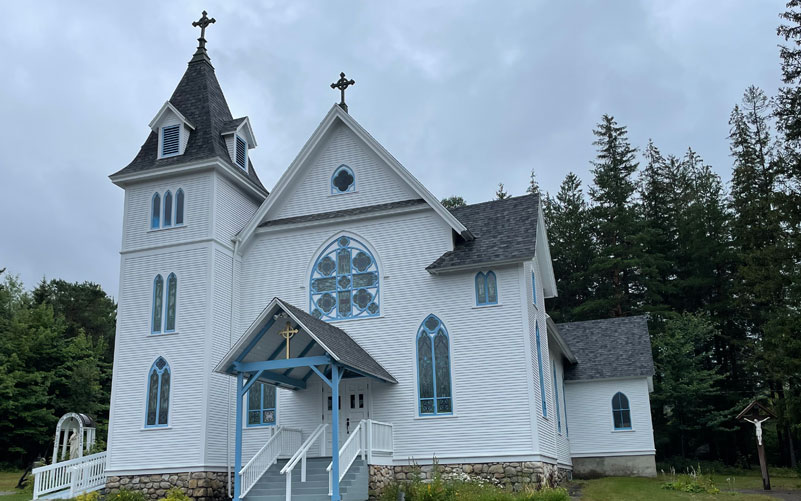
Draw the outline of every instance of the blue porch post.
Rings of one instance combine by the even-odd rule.
[[[234,501],[240,501],[241,485],[240,471],[242,467],[242,432],[243,414],[242,403],[243,397],[242,393],[244,378],[243,372],[237,373],[236,392],[236,406],[235,433],[235,452],[234,481]]]
[[[332,363],[331,383],[332,397],[332,429],[331,433],[332,441],[332,460],[331,464],[332,486],[332,490],[331,501],[340,501],[339,468],[339,410],[339,398],[340,368],[337,363]]]

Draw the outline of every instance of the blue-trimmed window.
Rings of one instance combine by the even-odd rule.
[[[155,193],[152,198],[151,203],[151,228],[156,229],[160,227],[161,207],[161,198],[159,193]]]
[[[276,390],[275,386],[259,382],[256,382],[248,391],[248,402],[247,427],[270,426],[275,425],[276,421]]]
[[[480,272],[476,274],[475,279],[476,304],[479,306],[484,305],[498,304],[497,278],[493,271],[489,271],[486,273]]]
[[[333,172],[331,179],[331,194],[337,194],[356,191],[355,176],[351,168],[346,165],[342,164]]]
[[[313,316],[326,320],[331,320],[377,316],[380,312],[379,279],[379,270],[375,258],[365,245],[353,238],[342,236],[331,243],[324,249],[315,262],[310,279],[310,311]]]
[[[166,126],[161,128],[162,136],[162,158],[179,154],[180,150],[180,125],[172,125],[170,126]]]
[[[237,165],[244,169],[247,169],[247,142],[242,138],[238,134],[235,137],[235,160]]]
[[[537,286],[535,274],[532,270],[531,276],[532,288],[532,301],[535,307],[536,305],[537,307]]]
[[[172,226],[173,197],[169,189],[164,195],[164,200],[163,223],[163,227],[168,227]]]
[[[177,278],[174,273],[170,273],[167,279],[166,308],[164,331],[167,332],[175,332],[177,299]]]
[[[184,219],[184,200],[185,196],[183,190],[179,188],[176,192],[175,199],[175,226],[183,225]]]
[[[432,314],[424,320],[419,329],[416,342],[417,349],[418,395],[419,402],[418,411],[420,415],[445,415],[453,413],[450,367],[449,338],[446,328],[439,318]]]
[[[536,346],[538,362],[539,378],[541,399],[542,413],[543,417],[547,417],[547,409],[545,388],[541,342],[538,321],[535,325],[536,341]]]
[[[557,422],[557,430],[560,435],[562,431],[561,414],[560,410],[559,393],[557,379],[557,374],[555,365],[552,361],[553,377],[554,398],[555,402]]]
[[[625,394],[618,392],[612,397],[612,410],[614,426],[614,430],[628,430],[632,429],[631,420],[631,415],[629,401]]]
[[[566,434],[569,438],[569,429],[567,413],[566,394],[565,388],[564,377],[563,378],[561,383],[562,389],[562,395],[564,411],[565,421],[565,426]]]
[[[169,403],[171,379],[171,374],[169,365],[164,358],[160,357],[152,364],[148,376],[147,406],[145,427],[147,428],[168,426],[169,412]]]
[[[164,283],[162,275],[158,274],[154,279],[153,285],[152,306],[151,331],[153,333],[162,333],[163,307]]]

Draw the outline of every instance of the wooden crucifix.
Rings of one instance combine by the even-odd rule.
[[[750,423],[755,426],[755,432],[757,440],[757,447],[763,482],[763,490],[771,490],[770,481],[767,465],[763,441],[763,433],[762,424],[769,419],[776,417],[774,413],[759,403],[758,401],[754,400],[737,416],[737,420],[742,420]]]
[[[290,340],[293,336],[299,332],[298,329],[292,327],[291,322],[287,321],[285,326],[278,334],[282,336],[286,341],[286,359],[290,359]]]

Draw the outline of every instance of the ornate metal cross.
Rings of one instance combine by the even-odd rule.
[[[199,20],[192,23],[193,27],[201,27],[201,34],[199,39],[199,49],[205,48],[205,30],[208,25],[217,22],[214,18],[207,18],[207,12],[202,10],[202,16]]]
[[[355,81],[352,79],[348,80],[345,76],[345,72],[340,72],[340,79],[336,82],[331,84],[330,87],[333,89],[339,89],[341,92],[341,101],[338,106],[342,107],[347,113],[348,108],[345,102],[345,90],[350,86],[355,84]]]
[[[286,359],[290,359],[290,340],[293,336],[299,332],[298,329],[292,327],[291,323],[288,320],[285,326],[279,333],[286,341]]]

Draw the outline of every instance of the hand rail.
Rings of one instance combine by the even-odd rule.
[[[270,438],[265,444],[248,462],[238,473],[240,475],[242,490],[241,496],[246,495],[270,467],[275,463],[280,455],[291,453],[288,449],[292,448],[292,438],[297,438],[302,437],[302,433],[300,429],[291,428],[280,426],[275,431]]]
[[[306,482],[306,466],[307,454],[312,445],[319,439],[320,443],[321,454],[324,454],[325,448],[325,431],[329,425],[321,423],[312,433],[290,459],[285,466],[281,469],[280,473],[286,475],[286,501],[291,501],[291,485],[292,473],[299,460],[301,463],[301,482]]]
[[[34,468],[31,472],[34,476],[34,487],[33,500],[37,499],[46,494],[70,488],[73,484],[74,470],[82,471],[86,468],[92,468],[90,478],[95,482],[99,482],[101,478],[105,483],[105,468],[107,452],[102,452],[83,457]],[[80,488],[80,484],[75,487]]]
[[[339,482],[343,479],[354,462],[360,454],[364,460],[366,445],[363,435],[366,429],[366,420],[361,420],[350,436],[339,450]],[[332,462],[326,467],[329,474],[329,496],[332,495],[332,473],[331,475]]]
[[[70,467],[71,473],[70,497],[74,497],[85,492],[103,487],[106,481],[105,469],[106,465],[106,453],[104,452],[89,460],[74,466]]]

